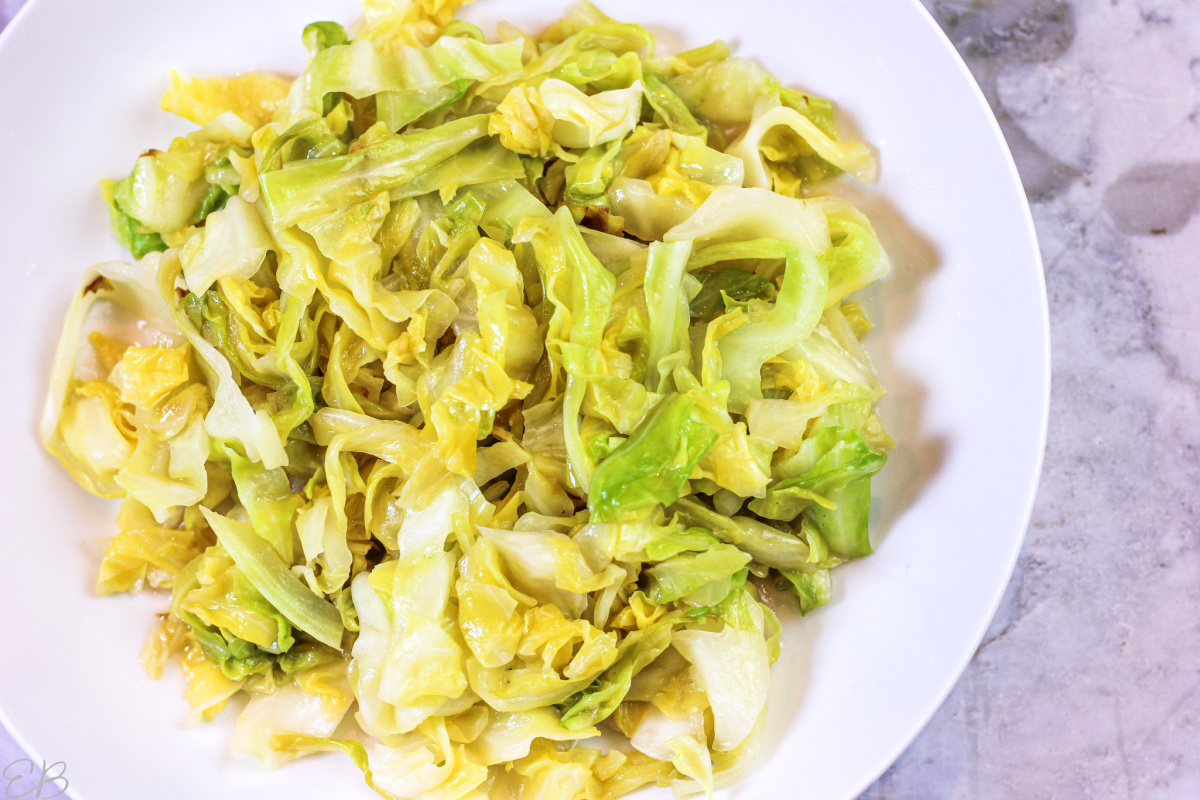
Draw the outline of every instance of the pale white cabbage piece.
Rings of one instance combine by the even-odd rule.
[[[876,162],[870,150],[864,143],[853,141],[839,141],[832,139],[810,120],[795,110],[778,104],[773,98],[764,98],[756,104],[753,118],[744,135],[727,149],[728,153],[738,156],[745,165],[745,186],[770,188],[771,180],[759,149],[763,136],[776,126],[785,126],[798,135],[823,159],[849,173],[863,183],[872,183],[876,176]]]
[[[488,777],[488,769],[464,757],[462,746],[451,743],[444,724],[432,726],[432,736],[416,732],[392,739],[389,743],[373,742],[367,747],[376,789],[398,800],[457,800],[470,796]]]
[[[455,570],[455,556],[443,549],[455,526],[454,515],[467,513],[467,502],[458,490],[451,486],[441,491],[427,507],[407,514],[397,538],[402,548],[397,558],[355,578],[352,590],[362,629],[352,651],[351,677],[359,704],[358,718],[366,732],[382,737],[410,732],[429,717],[450,715],[466,709],[475,701],[464,671],[465,648],[457,636],[448,609]],[[371,580],[387,573],[384,592],[376,589]]]
[[[176,347],[184,342],[156,286],[159,257],[152,255],[132,264],[117,261],[100,263],[86,271],[68,309],[53,364],[49,390],[41,419],[40,431],[44,445],[57,456],[85,488],[103,497],[121,497],[125,490],[116,480],[116,476],[133,458],[137,444],[119,429],[111,404],[100,396],[86,396],[67,403],[74,387],[82,381],[103,380],[106,376],[97,351],[85,342],[93,332],[126,345]],[[154,503],[160,508],[170,503]]]
[[[555,141],[565,147],[579,148],[590,147],[624,137],[633,130],[641,110],[642,84],[636,81],[626,89],[612,90],[587,96],[565,81],[550,79],[542,83],[539,90],[544,107],[554,121],[552,135]]]
[[[753,600],[749,605],[754,624],[749,630],[740,630],[728,624],[720,631],[685,630],[676,633],[672,640],[673,646],[691,663],[695,680],[706,690],[713,713],[714,729],[713,750],[727,751],[735,748],[749,736],[765,706],[769,687],[769,662],[763,626],[763,611]]]
[[[210,344],[174,300],[176,296],[176,283],[182,269],[177,252],[168,250],[158,262],[158,288],[163,297],[173,299],[172,314],[176,325],[200,360],[214,398],[212,406],[205,419],[205,429],[212,438],[240,441],[245,451],[246,456],[270,469],[287,465],[288,458],[278,432],[269,413],[263,408],[254,409],[237,384],[230,364],[223,354]]]
[[[703,712],[698,712],[679,719],[673,719],[657,707],[649,704],[630,739],[630,743],[636,750],[659,760],[671,762],[682,775],[698,784],[711,797],[713,787],[712,758],[707,745]]]
[[[589,727],[576,731],[565,729],[555,712],[545,707],[520,712],[498,713],[491,714],[489,723],[478,736],[466,746],[466,756],[476,763],[485,766],[515,761],[528,755],[534,740],[538,738],[562,742],[590,738],[601,734],[596,728]]]
[[[625,230],[644,240],[665,240],[668,232],[684,224],[698,209],[683,195],[659,195],[646,180],[620,176],[613,181],[609,191],[609,201],[614,212],[624,219]]]
[[[510,531],[499,529],[481,528],[481,533],[496,546],[513,576],[517,587],[546,603],[554,604],[571,617],[578,618],[586,607],[588,594],[608,587],[622,575],[618,567],[607,565],[599,569],[593,569],[584,556],[578,544],[563,534],[552,531]]]
[[[282,751],[271,746],[272,738],[277,735],[296,734],[325,738],[332,736],[354,700],[349,693],[306,693],[293,682],[268,694],[255,694],[238,717],[232,744],[234,755],[240,758],[252,758],[268,768],[276,768],[305,754],[297,751]]]
[[[125,489],[129,497],[136,499],[152,511],[159,522],[165,522],[177,507],[188,507],[200,502],[207,492],[208,480],[205,465],[209,451],[209,439],[201,417],[196,416],[180,434],[166,441],[162,441],[148,431],[139,436],[137,447],[115,476],[115,481]]]
[[[322,561],[322,571],[317,585],[326,594],[341,587],[349,577],[353,556],[348,546],[345,533],[339,526],[330,497],[319,497],[296,515],[295,526],[303,551],[305,560],[310,568],[319,557]]]
[[[552,152],[564,154],[563,148],[588,148],[623,138],[631,132],[637,124],[641,110],[642,88],[640,81],[636,81],[627,88],[600,92],[589,96],[568,82],[551,77],[537,86],[512,88],[490,116],[488,130],[510,149],[530,155],[544,156]]]
[[[54,359],[49,391],[41,420],[42,441],[49,442],[54,435],[72,378],[79,372],[84,379],[100,377],[90,362],[79,363],[87,356],[81,350],[82,340],[89,330],[99,330],[113,337],[144,345],[159,343],[175,346],[183,340],[157,290],[158,257],[153,255],[134,263],[113,261],[96,264],[84,273],[67,311]],[[92,317],[99,304],[107,307],[101,307],[98,320]]]
[[[205,226],[189,236],[180,254],[183,272],[188,287],[194,294],[204,294],[218,278],[248,279],[258,271],[268,251],[276,248],[267,227],[255,205],[236,196],[229,199],[223,208],[208,215]]]
[[[829,227],[825,214],[812,202],[782,196],[764,188],[753,187],[719,186],[694,213],[664,232],[662,239],[669,242],[693,240],[694,246],[768,238],[776,239],[791,244],[803,245],[820,254],[830,247]]]

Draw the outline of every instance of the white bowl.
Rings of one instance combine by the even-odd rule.
[[[844,121],[879,149],[880,184],[853,194],[875,221],[895,263],[894,273],[866,294],[879,326],[867,340],[889,392],[882,405],[883,419],[899,444],[877,482],[876,555],[836,570],[834,603],[785,627],[783,656],[774,668],[767,745],[756,771],[731,791],[737,797],[839,800],[856,796],[894,760],[938,707],[974,651],[1007,583],[1030,513],[1044,445],[1049,379],[1047,308],[1038,250],[1022,187],[996,123],[963,63],[916,0],[760,0],[736,4],[714,0],[606,0],[605,11],[654,29],[665,49],[699,45],[720,37],[783,79],[838,101]],[[73,795],[82,800],[170,797],[177,800],[270,792],[293,800],[374,797],[347,760],[321,755],[271,773],[227,755],[232,717],[189,731],[179,674],[151,683],[140,671],[138,651],[162,596],[96,598],[91,590],[99,555],[91,539],[112,533],[115,507],[84,494],[37,442],[34,428],[62,315],[80,272],[95,261],[124,256],[109,232],[96,181],[125,174],[138,153],[189,129],[157,107],[169,70],[224,75],[257,68],[297,73],[305,61],[299,32],[312,19],[356,20],[351,0],[208,0],[201,2],[34,0],[0,37],[0,238],[5,289],[0,315],[5,390],[0,395],[0,480],[5,522],[0,538],[0,642],[0,709],[11,730],[35,757],[64,762]],[[560,5],[532,0],[481,0],[467,15],[488,29],[501,18],[537,27],[558,17]]]

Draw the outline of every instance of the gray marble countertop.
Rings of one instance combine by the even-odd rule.
[[[999,118],[1024,180],[1041,244],[1049,293],[1053,349],[1052,401],[1048,450],[1031,528],[1006,597],[973,661],[942,708],[898,762],[862,797],[867,800],[1142,798],[1200,798],[1200,458],[1200,280],[1196,276],[1200,223],[1191,221],[1200,197],[1200,3],[1189,0],[923,0],[962,53]],[[0,728],[0,765],[23,756]],[[0,28],[23,1],[0,0]]]

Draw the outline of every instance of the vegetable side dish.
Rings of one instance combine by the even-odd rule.
[[[850,294],[885,274],[889,263],[867,218],[829,191],[840,173],[871,182],[875,163],[866,145],[839,139],[830,102],[790,89],[719,42],[675,55],[658,54],[651,34],[581,3],[538,36],[502,24],[495,45],[456,14],[456,0],[366,0],[364,21],[354,36],[332,21],[305,28],[309,65],[295,81],[258,73],[223,79],[172,77],[161,105],[201,127],[137,159],[128,177],[101,185],[116,234],[135,260],[98,264],[87,271],[69,309],[42,427],[46,445],[88,492],[122,502],[99,572],[100,594],[156,588],[172,595],[143,655],[152,676],[177,656],[195,713],[210,720],[240,691],[250,696],[237,722],[235,749],[272,767],[312,751],[345,751],[379,793],[393,798],[613,798],[648,783],[707,793],[747,772],[758,750],[780,627],[763,594],[786,591],[805,613],[829,601],[831,568],[869,552],[870,483],[891,443],[873,410],[882,391],[859,340],[871,326]],[[578,744],[606,731],[614,747]]]

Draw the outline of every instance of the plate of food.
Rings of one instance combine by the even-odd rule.
[[[607,798],[677,794],[852,799],[898,756],[945,697],[975,649],[1008,581],[1028,520],[1044,448],[1049,380],[1048,322],[1038,249],[1019,179],[995,121],[963,64],[919,3],[668,2],[555,5],[518,0],[365,0],[152,5],[136,0],[77,7],[64,0],[33,0],[0,38],[0,161],[10,189],[0,203],[11,302],[0,324],[11,349],[3,406],[5,502],[0,717],[37,761],[4,778],[30,796],[202,798],[233,791],[305,798]]]

